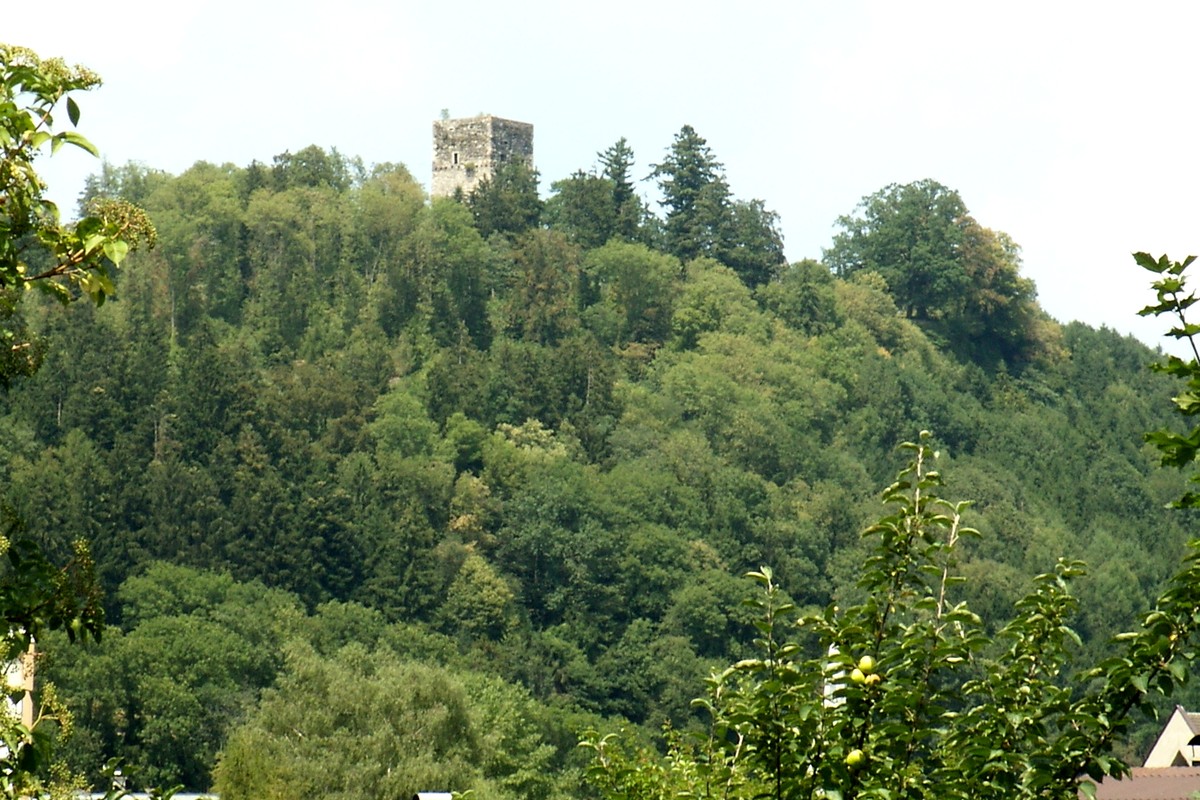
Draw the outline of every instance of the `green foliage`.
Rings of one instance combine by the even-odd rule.
[[[1197,349],[1196,337],[1200,332],[1200,325],[1188,321],[1188,311],[1197,301],[1196,295],[1187,288],[1185,271],[1197,258],[1192,255],[1179,262],[1169,260],[1165,254],[1155,261],[1148,253],[1138,252],[1134,257],[1139,266],[1161,276],[1151,284],[1157,295],[1157,303],[1141,309],[1139,315],[1166,315],[1175,317],[1179,322],[1167,332],[1171,337],[1188,340],[1193,359],[1185,360],[1177,356],[1168,356],[1165,362],[1154,364],[1153,370],[1184,380],[1186,388],[1172,399],[1177,409],[1184,417],[1191,417],[1200,411],[1200,353]],[[1160,451],[1163,465],[1182,469],[1194,463],[1200,453],[1200,424],[1181,434],[1165,429],[1154,431],[1146,435],[1146,439]],[[1200,507],[1200,493],[1188,492],[1176,502],[1179,507]],[[1190,479],[1193,483],[1200,482],[1200,476],[1193,474]]]
[[[182,784],[191,787],[209,787],[211,767],[229,729],[241,719],[263,688],[271,683],[282,664],[281,640],[288,626],[301,616],[295,598],[257,583],[242,584],[229,577],[161,563],[124,582],[118,594],[123,604],[125,632],[110,630],[101,645],[87,652],[61,648],[59,639],[43,643],[49,654],[45,676],[58,685],[81,735],[67,740],[61,749],[69,764],[96,785],[103,785],[102,765],[120,757],[139,786]]]
[[[18,315],[17,306],[24,291],[35,287],[68,303],[75,293],[86,294],[98,305],[114,292],[112,273],[140,243],[154,244],[155,231],[143,211],[127,203],[99,198],[90,204],[87,215],[72,226],[61,224],[56,206],[44,198],[45,186],[32,163],[47,144],[53,153],[66,143],[96,154],[96,148],[75,129],[81,113],[72,93],[98,87],[100,78],[83,67],[69,67],[59,59],[43,60],[26,48],[0,44],[0,321],[0,387],[7,388],[15,376],[31,376],[40,365],[41,349]],[[0,640],[6,665],[32,648],[35,639],[50,631],[63,630],[70,641],[100,638],[104,619],[92,558],[86,545],[77,541],[65,555],[66,567],[55,566],[43,548],[29,538],[10,505],[0,505],[0,552],[7,560],[0,572],[0,613],[6,629]],[[42,707],[30,724],[7,716],[0,725],[0,790],[5,797],[30,796],[49,790],[52,769],[51,725],[70,728],[70,719],[49,690],[38,695]],[[54,117],[63,103],[72,129],[56,129]],[[12,701],[25,693],[10,690]],[[29,693],[23,703],[32,704],[35,698]]]
[[[680,268],[678,261],[671,257],[654,251],[644,245],[613,241],[588,253],[584,263],[584,272],[599,294],[599,301],[614,320],[615,329],[612,333],[614,343],[622,345],[632,342],[660,343],[667,338]]]
[[[1032,282],[1019,276],[1019,249],[1008,236],[982,227],[972,218],[958,193],[930,179],[904,185],[891,185],[863,198],[854,214],[838,218],[839,232],[825,255],[825,262],[842,278],[872,272],[880,274],[905,317],[925,323],[938,337],[944,337],[958,354],[989,367],[1004,362],[1021,364],[1050,350],[1047,340],[1052,338],[1034,301],[1035,292]]]
[[[1036,290],[1032,281],[1020,275],[1020,249],[1007,234],[984,228],[969,218],[964,226],[959,255],[968,283],[968,289],[960,293],[947,312],[946,334],[958,353],[978,363],[989,365],[1003,361],[1020,362],[1045,353],[1047,345],[1040,312],[1035,302]]]
[[[553,749],[512,785],[572,772],[580,726],[609,730],[623,717],[646,742],[664,719],[688,730],[704,715],[689,706],[710,666],[751,657],[754,611],[739,605],[746,571],[772,563],[779,592],[807,610],[863,599],[855,585],[867,545],[855,535],[874,513],[872,487],[895,474],[897,433],[917,425],[938,430],[946,472],[978,503],[974,519],[986,535],[960,545],[961,592],[993,636],[1033,575],[1064,554],[1105,565],[1076,579],[1085,652],[1097,654],[1171,574],[1186,526],[1158,509],[1184,482],[1155,468],[1139,432],[1167,424],[1157,401],[1169,376],[1142,376],[1145,347],[1110,331],[1046,322],[1016,271],[1016,245],[985,229],[963,229],[963,269],[1000,289],[956,298],[937,319],[907,319],[879,272],[860,271],[847,281],[812,260],[784,268],[766,207],[727,196],[714,257],[682,263],[663,246],[662,225],[640,206],[628,143],[601,153],[596,175],[568,177],[543,214],[484,238],[470,204],[427,198],[402,165],[368,168],[317,147],[245,167],[198,163],[177,177],[138,166],[103,169],[92,190],[142,202],[160,225],[161,245],[126,258],[117,277],[120,303],[56,305],[12,292],[8,323],[56,364],[0,395],[0,498],[22,516],[25,535],[65,561],[75,538],[89,537],[113,621],[93,665],[46,638],[63,697],[76,713],[75,737],[64,752],[96,781],[106,756],[120,752],[141,771],[206,789],[214,755],[236,725],[239,755],[268,777],[282,757],[248,722],[265,687],[284,679],[281,650],[296,647],[333,661],[348,644],[432,664],[465,687],[471,715],[487,704],[464,675],[467,666],[525,686],[534,697],[529,719]],[[988,342],[1018,347],[1002,335],[1010,310],[1053,355],[1003,369]],[[498,776],[522,764],[519,746],[483,770]],[[187,679],[173,684],[147,661],[160,650],[162,663]],[[190,751],[171,731],[197,737]]]
[[[700,259],[687,265],[688,278],[675,302],[671,322],[671,330],[677,347],[688,349],[697,346],[702,335],[711,332],[723,331],[765,338],[766,326],[748,288],[741,282],[732,270],[708,259]]]
[[[499,639],[516,625],[514,596],[513,591],[492,566],[481,556],[469,551],[449,588],[440,612],[443,621],[442,626],[446,633],[468,642]]]
[[[139,206],[144,206],[146,202],[157,189],[170,181],[171,176],[160,170],[153,169],[143,164],[132,162],[119,166],[103,160],[99,172],[85,178],[84,187],[79,200],[80,209],[86,209],[93,200],[108,197],[120,198]]]
[[[1068,624],[1077,607],[1068,585],[1083,572],[1080,563],[1060,561],[1053,572],[1036,577],[1032,591],[1015,605],[1017,616],[992,637],[965,603],[956,600],[960,540],[977,534],[961,522],[966,504],[941,499],[942,478],[931,466],[937,455],[923,440],[906,446],[914,459],[883,496],[892,511],[863,534],[874,546],[864,565],[855,603],[802,617],[782,593],[768,568],[750,574],[759,584],[756,654],[713,676],[703,708],[712,716],[708,737],[670,737],[667,759],[633,751],[612,736],[590,736],[583,744],[594,752],[591,781],[607,797],[1044,797],[1075,798],[1082,780],[1124,775],[1126,766],[1110,753],[1118,736],[1129,730],[1132,712],[1148,705],[1152,692],[1168,694],[1185,679],[1200,602],[1200,542],[1194,542],[1186,563],[1137,632],[1122,636],[1117,654],[1082,672],[1084,690],[1075,693],[1063,683],[1078,637]]]
[[[504,311],[504,326],[508,332],[527,341],[545,345],[559,343],[578,323],[574,313],[576,287],[579,271],[579,251],[558,232],[533,229],[519,239],[514,253],[515,275]]]
[[[301,646],[290,648],[286,670],[277,688],[269,691],[256,715],[234,733],[218,764],[216,790],[230,798],[323,796],[348,798],[409,797],[420,791],[451,790],[503,798],[564,796],[548,768],[553,751],[543,742],[528,695],[497,680],[469,675],[454,675],[444,669],[403,660],[384,650],[370,651],[353,644],[326,659]]]
[[[543,219],[550,228],[563,231],[574,243],[589,249],[598,247],[606,243],[617,231],[617,208],[614,203],[616,185],[610,179],[589,174],[579,171],[568,178],[552,183],[553,197],[547,201],[543,213]]]
[[[634,155],[626,140],[623,138],[599,155],[600,175],[580,171],[551,185],[555,194],[546,203],[543,214],[544,223],[567,234],[573,242],[587,249],[598,248],[615,238],[628,242],[647,242],[654,237],[648,212],[635,191],[631,171],[634,164]]]
[[[425,415],[424,404],[410,393],[398,387],[378,399],[375,409],[376,419],[366,427],[381,453],[393,457],[408,458],[431,455],[438,426]]]
[[[51,563],[37,545],[19,536],[15,523],[0,536],[0,551],[8,562],[0,572],[0,614],[9,630],[3,641],[5,660],[10,661],[28,649],[35,639],[45,631],[63,630],[71,642],[99,639],[102,633],[104,615],[94,573],[94,564],[86,544],[80,541],[74,543],[73,556],[63,568]]]
[[[667,213],[665,228],[667,248],[683,262],[705,255],[715,258],[723,249],[728,232],[730,192],[723,174],[723,166],[712,153],[706,141],[689,125],[685,125],[676,136],[667,157],[653,168],[652,176],[658,179]]]
[[[815,335],[827,332],[837,327],[840,321],[836,305],[834,279],[829,270],[821,264],[810,259],[790,265],[783,270],[778,280],[761,285],[756,292],[756,296],[763,305],[788,325],[806,334]]]
[[[355,172],[361,172],[361,164],[346,160],[334,148],[328,153],[316,145],[310,145],[294,155],[289,152],[274,156],[271,175],[276,190],[280,191],[297,186],[310,187],[327,187],[340,191],[346,190],[355,179]]]
[[[454,201],[440,199],[416,216],[416,228],[407,236],[389,235],[382,245],[389,249],[381,253],[384,273],[383,291],[378,294],[381,321],[385,331],[395,334],[407,325],[412,330],[427,329],[441,345],[451,345],[466,337],[477,346],[485,347],[491,339],[492,330],[486,307],[488,298],[501,282],[496,258],[472,223],[470,211]],[[411,188],[420,191],[414,182]]]
[[[599,161],[603,168],[603,176],[613,182],[613,200],[616,207],[620,208],[635,196],[633,180],[630,173],[635,162],[633,150],[629,146],[625,137],[621,137],[617,142],[603,152],[598,154]]]
[[[543,205],[538,195],[538,173],[526,163],[518,160],[504,164],[494,175],[481,180],[467,199],[467,203],[474,217],[476,226],[482,236],[486,238],[495,232],[511,238],[518,236],[536,226],[541,218]]]
[[[59,59],[42,60],[30,49],[0,44],[0,295],[10,316],[15,293],[37,287],[67,303],[72,297],[72,289],[86,294],[99,304],[114,292],[111,272],[141,243],[153,245],[156,233],[143,211],[122,201],[98,199],[90,205],[89,214],[72,225],[61,224],[57,207],[43,196],[45,186],[33,167],[33,160],[48,144],[52,153],[67,143],[97,155],[96,147],[74,129],[81,112],[71,93],[99,86],[99,77],[84,67],[69,67]],[[0,328],[0,347],[5,355],[0,360],[0,385],[7,386],[15,375],[30,375],[37,368],[39,350],[18,325]],[[65,103],[71,129],[55,130],[54,116],[60,103]]]
[[[631,172],[635,163],[634,154],[625,138],[621,137],[616,143],[598,155],[599,162],[603,166],[601,176],[613,182],[612,202],[615,213],[615,224],[614,233],[627,240],[645,239],[648,212],[635,192]]]
[[[825,254],[825,260],[838,275],[847,278],[859,271],[876,271],[885,279],[898,304],[908,317],[929,318],[931,312],[938,312],[967,288],[968,279],[957,255],[963,238],[961,222],[968,212],[958,193],[934,181],[926,180],[901,186],[894,184],[862,199],[858,207],[859,215],[839,217],[838,223],[844,230],[835,237],[833,245]]]
[[[676,136],[667,157],[653,168],[652,176],[658,180],[667,212],[664,231],[667,250],[685,263],[704,256],[714,259],[733,269],[746,284],[752,288],[770,280],[785,262],[782,250],[782,239],[777,229],[778,216],[766,209],[762,201],[734,202],[722,166],[712,153],[707,143],[691,126],[685,125]]]
[[[140,287],[153,299],[153,314],[168,324],[173,336],[185,336],[192,332],[205,314],[230,322],[239,321],[244,297],[238,244],[244,235],[245,215],[236,173],[229,167],[219,167],[200,162],[176,178],[127,166],[106,177],[104,169],[95,190],[152,208],[162,245],[154,251],[155,270],[137,272]],[[93,189],[85,186],[85,196]]]
[[[773,280],[786,265],[778,214],[767,209],[763,200],[755,199],[748,201],[735,201],[731,209],[729,245],[721,255],[721,260],[736,272],[746,284],[752,288],[764,285]]]
[[[276,192],[261,190],[251,195],[246,210],[249,266],[254,272],[250,287],[254,290],[246,312],[264,332],[263,346],[269,353],[297,353],[302,347],[306,337],[321,320],[322,304],[289,303],[284,299],[293,292],[310,297],[319,295],[321,289],[343,278],[342,267],[348,251],[349,210],[344,198],[334,187],[321,183],[316,185],[298,184]]]

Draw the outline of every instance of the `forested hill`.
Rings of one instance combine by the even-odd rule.
[[[1142,442],[1142,432],[1169,424],[1171,384],[1145,370],[1156,355],[1128,336],[1050,320],[1038,306],[1013,241],[973,219],[956,192],[932,181],[882,188],[837,222],[839,232],[821,260],[785,264],[775,217],[760,200],[739,200],[703,138],[684,127],[653,172],[666,200],[659,217],[638,196],[631,148],[618,141],[592,169],[557,181],[543,203],[533,174],[514,165],[466,198],[430,201],[404,166],[362,164],[315,147],[243,168],[200,163],[177,177],[135,165],[107,168],[89,183],[87,196],[120,195],[144,207],[158,228],[158,247],[132,255],[120,272],[117,298],[100,307],[27,303],[21,313],[44,347],[44,367],[0,396],[2,494],[26,533],[64,556],[76,537],[90,540],[115,628],[98,649],[51,652],[48,670],[77,713],[72,762],[93,774],[114,754],[145,780],[206,789],[220,748],[219,787],[228,799],[273,794],[283,784],[318,797],[356,786],[366,796],[452,785],[497,797],[556,797],[579,788],[573,737],[585,726],[687,724],[705,675],[746,651],[745,571],[769,564],[795,602],[816,608],[854,590],[862,527],[880,514],[878,495],[900,465],[896,444],[932,430],[951,497],[976,501],[966,521],[983,534],[967,546],[960,593],[987,621],[1004,619],[1031,579],[1064,556],[1088,561],[1076,628],[1094,650],[1148,604],[1181,555],[1188,519],[1163,508],[1183,487]],[[397,743],[417,723],[429,724],[428,751]]]

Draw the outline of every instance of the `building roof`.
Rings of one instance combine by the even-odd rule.
[[[1131,774],[1122,780],[1106,779],[1097,785],[1096,800],[1189,800],[1196,792],[1200,792],[1200,768],[1192,767],[1160,767],[1156,768],[1136,767],[1131,770]]]
[[[1181,706],[1177,705],[1164,724],[1162,729],[1146,756],[1143,766],[1148,768],[1172,766],[1177,767],[1200,766],[1200,714],[1189,712]]]

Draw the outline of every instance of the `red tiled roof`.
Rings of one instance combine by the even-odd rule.
[[[1200,792],[1200,768],[1183,767],[1140,768],[1135,766],[1129,776],[1119,781],[1108,779],[1098,784],[1096,795],[1097,800],[1190,800],[1194,793]]]

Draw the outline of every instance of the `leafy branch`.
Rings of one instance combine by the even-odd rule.
[[[67,143],[98,156],[96,147],[75,129],[55,130],[55,110],[63,102],[72,128],[78,124],[81,110],[69,92],[90,90],[100,85],[99,76],[83,67],[69,67],[59,59],[42,59],[26,48],[0,44],[0,289],[40,288],[66,303],[73,298],[68,287],[73,286],[99,304],[114,293],[110,272],[140,245],[154,246],[156,231],[143,211],[120,200],[100,200],[90,207],[86,216],[74,224],[62,224],[57,206],[43,196],[46,188],[32,162],[48,144],[51,154]],[[9,344],[14,350],[28,347],[28,342],[18,341]]]
[[[858,583],[862,599],[844,610],[834,606],[800,619],[766,567],[748,575],[759,585],[758,657],[739,662],[711,678],[708,698],[698,702],[712,716],[706,744],[673,739],[665,762],[646,751],[628,751],[612,738],[588,741],[598,754],[623,753],[621,759],[597,758],[591,771],[594,783],[606,797],[851,798],[1071,798],[1095,792],[1094,780],[1126,774],[1127,766],[1112,752],[1139,712],[1153,713],[1151,695],[1172,693],[1186,678],[1200,619],[1200,539],[1191,543],[1184,564],[1138,630],[1115,638],[1115,655],[1072,675],[1072,663],[1081,641],[1069,623],[1078,609],[1069,584],[1085,571],[1081,562],[1061,560],[1053,570],[1037,577],[1029,594],[1015,605],[1015,617],[993,637],[965,603],[954,601],[956,550],[962,537],[978,535],[961,521],[966,505],[942,499],[943,478],[932,466],[937,456],[925,431],[918,442],[904,445],[912,461],[882,496],[892,511],[862,534],[874,544]],[[701,790],[689,775],[718,775]],[[1070,686],[1090,687],[1077,695]]]
[[[1178,339],[1186,339],[1194,357],[1188,361],[1171,354],[1164,362],[1152,364],[1151,369],[1183,380],[1185,389],[1172,399],[1180,414],[1189,418],[1200,412],[1200,351],[1195,336],[1200,333],[1200,325],[1188,321],[1187,312],[1199,299],[1187,286],[1185,271],[1197,258],[1191,255],[1182,261],[1172,261],[1165,254],[1156,260],[1145,252],[1134,253],[1134,260],[1145,269],[1159,276],[1151,285],[1157,295],[1157,303],[1147,306],[1138,312],[1140,316],[1162,316],[1175,317],[1179,322],[1168,330],[1168,335]],[[1195,462],[1200,449],[1200,424],[1181,434],[1164,428],[1145,434],[1146,441],[1159,450],[1163,465],[1182,469]],[[1200,494],[1188,492],[1173,504],[1178,507],[1200,507]],[[1200,475],[1192,475],[1191,482],[1200,482]]]

